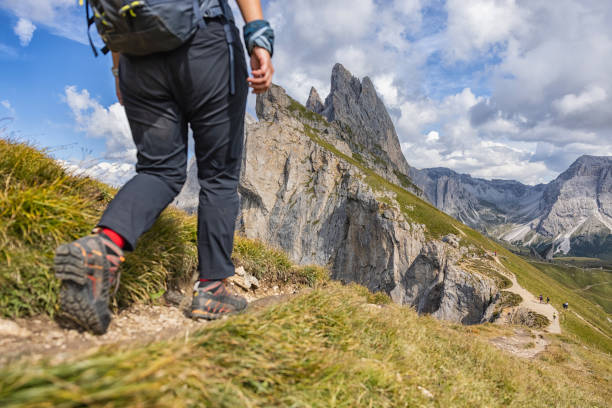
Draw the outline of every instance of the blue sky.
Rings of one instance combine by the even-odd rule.
[[[276,30],[275,81],[303,103],[313,85],[326,97],[332,65],[339,61],[357,77],[369,76],[389,109],[408,162],[417,168],[443,166],[484,178],[512,178],[531,184],[550,181],[582,154],[612,155],[612,27],[612,3],[590,0],[353,0],[349,9],[345,0],[264,1],[264,11]],[[0,118],[12,118],[7,130],[13,135],[47,148],[68,165],[117,184],[129,176],[135,157],[122,108],[117,105],[109,55],[95,59],[86,41],[83,9],[77,6],[77,0],[0,0]],[[249,111],[254,111],[251,97]]]
[[[42,147],[48,147],[61,157],[68,158],[72,155],[81,156],[81,148],[102,152],[104,148],[104,140],[98,139],[83,140],[83,135],[75,129],[74,117],[65,101],[65,86],[75,85],[79,88],[88,90],[104,105],[115,103],[114,82],[110,72],[111,63],[109,57],[94,58],[90,46],[53,34],[48,29],[37,29],[28,46],[23,47],[13,29],[19,18],[5,10],[0,10],[0,18],[0,100],[9,101],[12,111],[1,106],[0,116],[14,118],[9,128],[20,138],[32,141]]]

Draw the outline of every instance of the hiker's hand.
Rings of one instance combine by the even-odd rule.
[[[119,77],[115,77],[116,94],[118,101],[121,104],[119,105],[123,105],[122,95],[121,94],[119,82]]]
[[[250,87],[253,88],[253,93],[258,94],[264,93],[270,87],[274,70],[269,52],[265,49],[260,47],[254,47],[251,57],[251,63],[252,73],[251,77],[247,78]]]

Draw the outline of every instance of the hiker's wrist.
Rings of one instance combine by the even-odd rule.
[[[119,76],[119,68],[117,67],[112,67],[111,70],[112,73],[115,78],[118,78]]]
[[[246,23],[243,29],[244,39],[249,55],[252,55],[254,48],[259,47],[267,50],[271,57],[273,55],[274,41],[275,37],[274,32],[268,21],[261,19],[260,20],[256,20]]]

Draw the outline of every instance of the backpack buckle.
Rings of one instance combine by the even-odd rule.
[[[118,11],[124,18],[127,17],[127,13],[129,12],[132,18],[137,16],[134,10],[139,7],[145,6],[143,5],[145,4],[141,1],[137,0],[125,5],[118,10]]]

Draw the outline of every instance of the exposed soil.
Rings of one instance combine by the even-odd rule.
[[[490,342],[499,348],[519,357],[526,358],[533,358],[537,355],[545,350],[549,343],[542,333],[537,332],[533,333],[527,329],[515,329],[513,336],[497,337],[490,340]]]
[[[500,272],[513,282],[511,287],[503,290],[520,295],[523,300],[517,307],[521,307],[530,310],[547,317],[550,323],[544,330],[549,333],[556,334],[561,334],[561,329],[559,321],[559,314],[555,308],[551,304],[541,303],[537,297],[518,284],[516,277],[512,274],[505,273],[504,269],[500,269]],[[500,265],[501,263],[498,258],[495,258]]]
[[[114,315],[108,330],[104,335],[98,336],[72,329],[61,328],[59,324],[47,316],[41,316],[34,318],[11,320],[0,319],[0,366],[24,358],[31,360],[50,359],[55,363],[65,360],[73,356],[93,352],[103,345],[136,345],[174,338],[187,337],[191,333],[206,326],[208,322],[200,320],[193,320],[185,315],[191,300],[191,291],[183,291],[188,293],[171,292],[167,294],[164,305],[135,305]],[[231,287],[249,301],[249,310],[258,309],[284,300],[298,291],[298,287],[294,286],[263,288],[245,291],[232,283]]]

